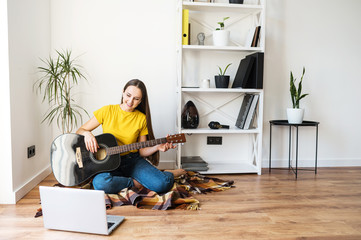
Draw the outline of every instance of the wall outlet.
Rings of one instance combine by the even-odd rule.
[[[207,137],[207,145],[222,145],[222,137],[208,136]]]
[[[33,146],[29,146],[27,150],[28,159],[29,158],[30,158],[34,156],[35,156],[35,145],[31,145]]]

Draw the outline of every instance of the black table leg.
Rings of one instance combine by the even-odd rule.
[[[318,148],[318,125],[316,125],[316,146],[315,161],[315,174],[317,174],[317,162]]]
[[[295,176],[297,180],[298,166],[298,126],[296,126],[296,167]]]
[[[288,169],[291,169],[291,132],[292,130],[290,125],[289,128],[289,165]]]
[[[271,152],[272,138],[272,124],[270,124],[270,140],[269,155],[269,172],[271,172]]]

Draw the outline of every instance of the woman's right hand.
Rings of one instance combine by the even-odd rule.
[[[98,151],[96,150],[100,147],[99,146],[95,137],[90,131],[85,131],[83,134],[86,147],[87,150],[92,152],[93,153]]]
[[[100,147],[99,146],[96,139],[92,133],[90,132],[92,131],[100,125],[100,124],[94,116],[89,120],[82,126],[76,131],[76,133],[84,136],[84,140],[86,147],[87,150],[92,152],[93,153],[98,151],[96,150]]]

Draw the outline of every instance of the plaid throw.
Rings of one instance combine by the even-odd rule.
[[[212,177],[207,177],[196,172],[188,171],[186,175],[176,179],[174,184],[171,190],[164,194],[158,194],[155,192],[145,188],[139,190],[135,188],[129,189],[124,189],[117,194],[105,194],[107,208],[125,205],[133,205],[139,208],[158,210],[176,209],[199,210],[199,201],[192,196],[192,194],[198,194],[202,193],[223,191],[232,187],[234,182],[232,181],[227,181]]]
[[[105,200],[107,209],[118,206],[129,205],[133,205],[138,208],[147,209],[159,210],[176,209],[197,210],[199,209],[199,201],[193,197],[193,194],[199,194],[203,193],[223,191],[233,187],[234,181],[228,181],[212,177],[208,177],[192,171],[188,171],[186,175],[176,179],[174,184],[171,190],[164,194],[158,194],[155,192],[145,188],[139,189],[135,188],[129,189],[124,189],[117,194],[105,194]],[[83,188],[92,188],[91,182],[90,182],[78,187]],[[41,216],[42,214],[41,209],[39,209],[35,217]],[[62,185],[56,184],[57,187]]]

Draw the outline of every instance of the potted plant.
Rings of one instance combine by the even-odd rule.
[[[73,87],[78,84],[81,79],[87,80],[86,79],[82,72],[82,67],[76,63],[76,60],[71,58],[71,50],[67,50],[62,52],[56,51],[57,55],[55,59],[50,56],[45,60],[41,59],[45,66],[38,67],[39,71],[43,76],[34,84],[34,88],[37,88],[36,92],[43,93],[42,103],[47,99],[47,101],[50,107],[42,122],[47,121],[49,125],[56,119],[58,128],[64,133],[69,133],[77,126],[79,117],[82,122],[82,118],[81,111],[89,115],[86,110],[80,106],[76,104],[73,98],[72,91]]]
[[[225,66],[224,72],[221,67],[218,66],[219,70],[219,74],[215,76],[215,82],[216,88],[228,88],[230,77],[229,75],[225,75],[226,72],[228,68],[231,64],[230,62],[226,67]]]
[[[302,83],[305,72],[305,67],[303,67],[303,70],[301,78],[298,84],[298,89],[296,86],[296,78],[293,77],[293,74],[291,70],[290,75],[290,92],[293,108],[287,108],[287,114],[288,122],[292,124],[299,124],[303,122],[304,110],[305,109],[300,108],[300,100],[310,94],[302,94]]]
[[[225,17],[224,16],[223,21],[216,23],[220,25],[221,26],[214,31],[213,32],[213,44],[216,46],[227,46],[229,42],[230,33],[229,31],[224,29],[224,24],[225,20],[229,19],[229,17]]]

